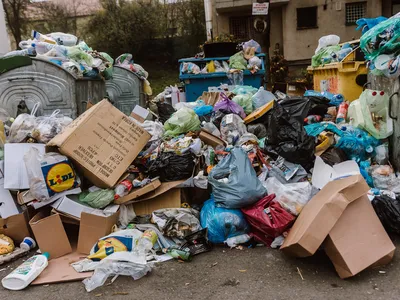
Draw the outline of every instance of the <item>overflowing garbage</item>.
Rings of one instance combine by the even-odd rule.
[[[3,155],[0,168],[4,177],[0,184],[4,205],[0,205],[0,216],[6,226],[0,229],[0,264],[24,255],[37,245],[43,254],[33,256],[1,281],[6,289],[19,290],[29,285],[62,282],[67,275],[68,280],[82,280],[86,290],[90,292],[119,276],[129,276],[137,280],[154,270],[157,264],[170,260],[188,262],[200,254],[211,251],[214,244],[224,244],[232,249],[251,248],[260,245],[281,249],[285,254],[297,257],[313,256],[319,249],[324,250],[341,278],[349,278],[370,267],[389,263],[396,249],[385,230],[398,233],[400,226],[400,180],[390,162],[388,138],[395,132],[389,110],[389,96],[385,91],[365,89],[354,102],[340,94],[310,89],[302,97],[270,92],[263,86],[256,87],[240,85],[218,86],[214,92],[206,91],[195,101],[187,102],[177,87],[168,87],[148,103],[149,108],[134,107],[130,116],[125,115],[105,99],[89,108],[75,120],[62,116],[58,110],[49,116],[36,117],[34,112],[22,112],[15,120],[1,119],[0,145]],[[338,36],[328,36],[320,39],[313,62],[322,64],[339,58],[353,50],[340,45]],[[80,47],[73,36],[34,33],[34,40],[51,45],[51,50]],[[242,70],[255,61],[251,61],[260,47],[255,41],[248,41],[242,51],[229,59],[229,68]],[[124,54],[115,60],[118,65],[137,72],[146,80],[148,73],[133,61],[131,55]],[[227,67],[211,60],[207,66],[207,72]],[[185,72],[196,74],[201,68],[186,63]],[[389,20],[372,27],[371,22],[359,23],[370,27],[365,36]],[[74,263],[65,265],[66,256]]]

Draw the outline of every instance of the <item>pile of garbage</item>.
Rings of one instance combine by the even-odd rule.
[[[78,41],[77,37],[73,35],[59,32],[51,33],[44,35],[32,29],[31,39],[19,42],[19,47],[23,50],[17,50],[7,53],[2,57],[21,56],[31,56],[50,61],[62,67],[79,78],[83,77],[90,78],[103,78],[107,80],[112,78],[112,72],[113,60],[106,52],[98,52],[89,47],[84,41]]]

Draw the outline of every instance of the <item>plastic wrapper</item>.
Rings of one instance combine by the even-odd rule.
[[[180,134],[189,132],[190,131],[196,131],[200,130],[200,121],[194,110],[184,107],[175,112],[165,123],[164,126],[165,132],[165,136],[176,136]]]
[[[389,159],[389,147],[388,143],[385,143],[376,147],[375,148],[375,154],[376,152],[374,159],[379,165],[385,165],[388,163]]]
[[[181,72],[185,74],[198,74],[200,73],[200,69],[199,66],[193,63],[189,62],[186,62],[182,64],[182,67]]]
[[[78,187],[80,185],[80,181],[67,157],[59,154],[50,152],[45,154],[40,154],[36,148],[31,148],[23,157],[25,164],[29,181],[30,193],[34,198],[40,201],[44,201],[57,194],[58,193]]]
[[[195,166],[194,159],[191,153],[187,152],[181,155],[179,155],[173,152],[162,152],[153,162],[148,169],[148,173],[153,177],[159,176],[161,181],[165,182],[172,181],[187,179],[191,177]]]
[[[251,124],[247,126],[247,131],[250,133],[254,134],[259,139],[265,138],[267,135],[267,130],[264,124],[258,123],[260,124]]]
[[[73,121],[71,118],[63,116],[59,114],[60,110],[56,110],[49,116],[43,116],[37,117],[36,122],[37,124],[31,134],[34,139],[41,143],[47,143]]]
[[[239,52],[230,57],[229,61],[229,65],[230,69],[245,70],[247,67],[247,63],[246,59],[245,59],[242,51]]]
[[[271,101],[276,100],[277,100],[274,95],[270,92],[265,90],[264,87],[260,87],[260,89],[253,95],[251,99],[252,101],[252,105],[254,110],[265,105]]]
[[[26,139],[26,137],[30,135],[37,124],[36,117],[32,115],[26,114],[21,114],[15,119],[10,128],[10,130],[8,140],[9,143],[19,143]]]
[[[214,106],[214,112],[220,111],[220,110],[224,112],[225,113],[232,113],[238,115],[243,119],[247,116],[246,115],[243,109],[240,105],[226,97],[227,96],[223,93],[220,94],[220,99]]]
[[[275,194],[276,196],[275,201],[279,202],[281,206],[295,216],[299,215],[301,211],[311,198],[312,194],[312,186],[308,181],[296,183],[284,184],[280,183],[275,177],[269,177],[264,185],[267,189],[269,194]]]
[[[241,106],[246,114],[248,115],[249,114],[253,111],[252,98],[252,94],[241,94],[234,96],[232,99],[233,102],[235,102]]]
[[[106,189],[101,189],[91,192],[82,192],[79,196],[79,201],[80,201],[94,208],[102,209],[114,201],[114,190]]]
[[[398,197],[394,199],[386,195],[378,195],[380,196],[375,196],[371,203],[372,203],[375,211],[386,230],[399,234],[400,234],[400,201]]]
[[[167,208],[157,210],[152,213],[152,222],[155,223],[162,232],[164,236],[171,237],[183,238],[188,235],[196,232],[201,229],[199,218],[199,213],[197,210],[190,208]]]
[[[258,178],[252,165],[245,151],[240,148],[235,147],[228,156],[227,156],[214,167],[209,174],[208,179],[211,184],[216,206],[230,208],[241,208],[253,204],[266,195],[267,191],[263,186]]]
[[[268,152],[275,152],[287,160],[301,165],[306,169],[312,168],[314,162],[315,140],[312,136],[308,136],[301,122],[294,118],[287,112],[279,104],[275,103],[274,107],[267,113],[267,120],[266,124],[267,132],[267,143],[264,148]]]
[[[250,228],[247,222],[244,217],[243,213],[238,209],[229,209],[218,207],[216,207],[213,198],[206,201],[200,213],[200,218],[201,226],[208,229],[208,237],[209,241],[215,244],[219,244],[222,243],[229,238],[248,233]]]
[[[246,219],[252,228],[252,232],[257,231],[261,233],[274,238],[279,236],[289,228],[294,223],[295,217],[285,210],[278,202],[274,201],[275,196],[276,195],[272,194],[265,197],[250,207],[242,208],[242,211]]]
[[[140,125],[152,136],[149,142],[153,142],[158,140],[161,139],[164,133],[164,129],[163,125],[160,122],[156,121],[152,121],[146,120]]]
[[[236,145],[237,142],[241,136],[247,132],[246,126],[244,124],[243,120],[237,115],[233,114],[229,114],[229,115],[224,116],[221,123],[220,130],[222,139],[226,141],[230,145]]]
[[[120,228],[124,229],[135,219],[136,215],[136,214],[134,211],[133,204],[129,204],[127,205],[121,205],[119,209],[119,217],[118,221],[119,225]]]
[[[370,173],[373,180],[374,187],[383,190],[387,190],[391,191],[395,193],[400,193],[400,179],[396,177],[396,176],[391,166],[387,165],[374,165],[370,167],[369,172]]]
[[[337,53],[341,50],[341,48],[338,44],[334,46],[330,46],[323,48],[317,52],[313,57],[312,55],[312,64],[311,62],[312,67],[316,67],[338,61],[338,60],[334,58],[337,57]]]
[[[243,85],[244,83],[244,76],[243,71],[234,71],[236,72],[231,72],[227,73],[227,76],[229,80],[231,85]]]
[[[158,113],[160,121],[164,124],[175,112],[175,109],[169,104],[165,102],[157,102]]]

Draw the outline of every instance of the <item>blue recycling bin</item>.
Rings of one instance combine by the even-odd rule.
[[[229,57],[217,57],[215,58],[203,58],[205,59],[188,58],[179,60],[180,66],[180,72],[179,79],[184,83],[186,92],[186,101],[190,102],[195,101],[201,96],[204,91],[208,91],[209,87],[219,86],[222,84],[231,84],[225,72],[218,72],[202,74],[183,74],[182,69],[183,63],[188,62],[194,63],[202,69],[205,67],[208,62],[213,61],[223,61],[229,61]],[[244,81],[244,85],[252,86],[258,88],[262,85],[265,74],[265,54],[257,54],[262,63],[259,71],[253,74],[248,70],[244,70],[243,75]]]

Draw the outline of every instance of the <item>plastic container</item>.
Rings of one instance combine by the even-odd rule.
[[[40,274],[48,265],[49,253],[45,252],[44,254],[38,255],[33,256],[27,260],[8,275],[2,279],[2,284],[4,288],[11,290],[21,290],[28,286],[33,280],[37,278]]]
[[[362,92],[363,86],[367,81],[367,75],[368,71],[365,61],[349,61],[355,52],[357,50],[353,50],[344,60],[343,62],[333,63],[322,66],[314,67],[308,67],[307,70],[310,74],[313,74],[314,88],[315,91],[324,92],[329,92],[335,94],[342,94],[347,101],[352,101],[357,99]]]
[[[180,73],[179,78],[185,85],[186,96],[187,102],[195,101],[201,96],[204,91],[208,91],[208,87],[217,87],[223,84],[231,84],[226,72],[218,72],[202,74],[185,74],[181,71],[184,63],[192,62],[199,66],[201,70],[205,67],[208,62],[213,61],[228,61],[230,57],[215,57],[213,58],[197,59],[193,58],[187,59],[179,59],[180,67]],[[257,54],[262,63],[259,71],[253,74],[248,70],[243,70],[243,85],[250,86],[258,88],[263,85],[263,81],[265,73],[265,54]]]

